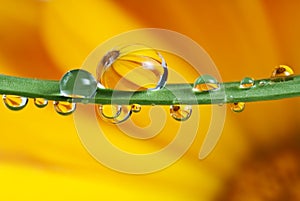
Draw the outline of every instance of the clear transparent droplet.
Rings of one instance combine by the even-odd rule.
[[[170,114],[175,120],[180,121],[184,121],[190,118],[192,111],[192,106],[190,105],[171,105],[170,108]]]
[[[136,113],[140,112],[142,107],[140,107],[142,106],[138,104],[135,104],[131,105],[131,108],[132,112]]]
[[[265,86],[269,83],[265,80],[261,80],[258,85],[261,86]]]
[[[43,108],[47,106],[48,104],[48,100],[43,98],[34,98],[34,104],[39,108]]]
[[[233,112],[238,112],[236,113],[241,112],[245,109],[245,103],[243,102],[239,102],[235,103],[231,103],[230,105],[231,109]]]
[[[98,119],[101,119],[107,122],[115,124],[119,124],[129,119],[132,113],[131,106],[129,105],[122,105],[124,106],[116,105],[95,105],[96,115]]]
[[[109,88],[117,90],[137,91],[146,90],[154,90],[162,88],[166,84],[168,73],[167,65],[162,55],[156,50],[141,44],[133,44],[114,49],[107,53],[102,59],[99,64],[97,68],[97,79],[105,88]]]
[[[276,66],[272,72],[271,76],[271,80],[274,81],[284,81],[289,80],[293,78],[294,72],[292,68],[286,65],[278,65],[280,66]]]
[[[98,112],[99,112],[102,117],[106,119],[112,119],[116,118],[121,114],[122,110],[122,106],[120,105],[96,105],[97,111]]]
[[[249,77],[246,77],[241,80],[239,88],[244,89],[249,89],[253,87],[254,87],[255,83],[253,78]]]
[[[28,102],[28,98],[14,95],[3,95],[3,101],[6,107],[11,110],[17,111],[22,109],[26,106]]]
[[[193,87],[193,91],[196,92],[204,92],[209,91],[216,90],[220,88],[220,84],[213,76],[209,75],[203,75],[199,77],[195,80]]]
[[[69,70],[61,79],[60,82],[60,91],[61,95],[68,97],[77,98],[88,98],[92,97],[95,93],[97,89],[97,82],[93,75],[87,71],[80,69]]]
[[[53,102],[55,111],[59,114],[64,115],[69,115],[73,113],[76,109],[76,103],[73,103],[61,101],[55,101]]]

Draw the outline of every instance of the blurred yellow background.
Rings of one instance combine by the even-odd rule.
[[[77,135],[72,116],[61,116],[55,113],[51,104],[42,110],[34,107],[31,100],[24,110],[18,112],[10,111],[1,103],[0,108],[1,113],[0,156],[0,200],[194,200],[279,200],[300,200],[300,193],[296,190],[300,188],[299,133],[299,98],[285,100],[251,103],[246,105],[245,111],[238,114],[228,111],[222,136],[215,150],[204,160],[198,160],[198,152],[202,143],[203,135],[197,137],[189,151],[176,163],[164,170],[149,175],[133,175],[118,173],[103,166],[91,157],[82,145]],[[197,42],[208,52],[216,64],[224,82],[238,80],[246,76],[257,78],[270,77],[274,65],[285,64],[292,66],[298,75],[300,71],[300,11],[300,2],[296,0],[283,1],[278,0],[224,1],[170,1],[104,0],[73,1],[69,0],[0,0],[0,74],[48,79],[59,79],[68,70],[80,67],[83,61],[94,48],[114,35],[134,29],[151,27],[168,29],[184,34]],[[170,120],[167,125],[177,124]]]

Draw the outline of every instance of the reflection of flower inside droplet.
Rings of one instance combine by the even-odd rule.
[[[132,45],[129,45],[122,47],[117,50],[113,50],[109,52],[103,57],[98,66],[97,71],[97,80],[106,88],[110,88],[120,90],[136,91],[143,90],[148,90],[159,89],[163,87],[166,83],[168,74],[167,66],[165,61],[161,54],[154,49],[148,47],[140,44],[136,44]]]
[[[184,121],[190,118],[192,111],[192,107],[189,105],[171,105],[170,108],[170,114],[175,120],[180,121]]]
[[[275,81],[283,81],[288,80],[293,78],[290,77],[294,75],[294,72],[292,68],[286,65],[278,65],[280,66],[276,66],[272,72],[271,77],[272,80]]]
[[[243,102],[237,102],[235,103],[231,103],[230,106],[232,111],[235,112],[242,112],[245,108],[245,103]]]
[[[220,88],[220,85],[218,81],[213,76],[209,75],[202,75],[196,79],[194,83],[193,90],[195,92],[204,92],[209,91],[216,90]]]
[[[47,106],[48,102],[48,100],[43,98],[34,98],[34,103],[38,108],[42,108]]]
[[[3,95],[3,99],[5,106],[11,110],[20,110],[24,108],[27,104],[28,102],[28,98],[14,95]]]
[[[239,88],[242,89],[249,89],[254,86],[255,82],[254,84],[254,79],[250,77],[246,77],[241,80]]]
[[[133,104],[131,107],[131,111],[137,113],[141,111],[141,105],[137,104]]]
[[[53,102],[55,111],[59,114],[64,115],[68,115],[73,113],[76,109],[76,103],[65,102],[63,101],[55,101]]]

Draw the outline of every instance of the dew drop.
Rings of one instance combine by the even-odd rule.
[[[96,105],[97,110],[103,118],[108,119],[112,119],[116,118],[121,114],[122,110],[122,106],[120,105]]]
[[[171,105],[170,108],[170,114],[175,120],[179,121],[183,121],[187,120],[191,116],[192,110],[192,106],[190,105]]]
[[[220,85],[218,81],[213,76],[209,75],[203,75],[199,77],[195,80],[193,87],[193,91],[196,92],[204,92],[209,91],[216,90],[220,88]]]
[[[261,80],[258,85],[260,86],[264,86],[268,84],[269,83],[265,80]]]
[[[271,80],[274,81],[284,81],[292,79],[292,77],[294,74],[294,72],[292,68],[286,65],[278,65],[280,66],[276,66],[272,72],[271,76]]]
[[[113,124],[119,124],[125,121],[130,118],[130,117],[132,113],[132,108],[129,104],[128,106],[122,105],[95,105],[96,114],[97,118]]]
[[[92,97],[95,93],[97,89],[97,82],[93,75],[87,71],[80,69],[69,70],[66,74],[64,74],[60,81],[60,94],[66,97],[79,98],[88,98]]]
[[[253,87],[255,83],[253,78],[249,77],[246,77],[241,80],[239,88],[244,89],[249,89]]]
[[[137,113],[141,111],[141,105],[137,104],[133,104],[132,106],[131,104],[131,110],[132,112]]]
[[[3,98],[2,96],[5,105],[8,109],[16,111],[23,109],[27,104],[28,102],[28,98],[15,95],[3,95]]]
[[[61,101],[55,101],[53,102],[55,111],[59,114],[63,115],[67,115],[71,114],[75,111],[76,107],[76,103],[73,103]]]
[[[48,104],[48,100],[43,98],[34,98],[34,104],[39,108],[43,108],[47,106]]]
[[[236,113],[241,112],[243,111],[245,107],[245,103],[243,102],[238,102],[236,103],[232,103],[230,104],[231,110],[234,112],[238,112]]]
[[[134,45],[129,45],[118,48],[107,53],[102,59],[99,64],[97,68],[97,79],[105,88],[109,88],[119,90],[135,91],[150,90],[156,90],[162,88],[166,84],[168,73],[167,65],[162,55],[156,50],[141,44],[132,44]]]

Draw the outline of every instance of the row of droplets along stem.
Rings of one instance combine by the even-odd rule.
[[[132,113],[136,113],[140,112],[142,107],[138,104],[131,105],[126,105],[128,106],[122,105],[123,106],[117,105],[95,105],[96,111],[100,116],[99,117],[107,122],[116,124],[121,123],[127,120],[132,114]],[[14,95],[3,95],[3,101],[6,107],[11,110],[18,111],[22,109],[26,106],[28,102],[28,98]],[[192,107],[189,105],[170,105],[170,114],[174,119],[179,121],[183,121],[187,120],[190,116],[192,112]],[[61,115],[69,115],[73,113],[76,109],[76,103],[73,103],[61,101],[53,101],[54,108],[57,113]],[[41,98],[34,98],[34,102],[35,106],[39,108],[45,108],[48,104],[48,100]]]
[[[90,98],[94,97],[99,87],[104,88],[108,88],[118,90],[137,91],[150,90],[158,90],[164,87],[167,81],[168,73],[167,63],[161,54],[156,50],[140,44],[128,45],[113,49],[103,56],[96,69],[97,79],[95,79],[93,75],[87,71],[82,69],[77,69],[71,70],[64,74],[60,81],[60,95],[71,98]],[[128,119],[132,113],[136,113],[141,110],[141,106],[137,104],[129,105],[107,105],[95,104],[96,113],[98,118],[114,124],[122,123]],[[214,91],[220,89],[220,84],[212,75],[202,75],[195,80],[193,87],[194,93],[198,93]],[[184,121],[190,118],[192,111],[191,105],[170,105],[170,113],[173,118],[178,121]],[[285,65],[278,65],[273,71],[271,75],[271,80],[275,82],[284,81],[291,78],[294,73],[290,67]],[[4,104],[11,110],[20,110],[26,106],[28,99],[24,97],[9,95],[3,95]],[[54,101],[54,108],[59,114],[66,115],[73,113],[76,108],[76,103],[63,102],[59,101]],[[239,89],[246,90],[255,87],[254,79],[250,77],[245,77],[240,81]],[[240,112],[244,110],[245,106],[244,102],[230,104],[231,110],[235,112]],[[35,98],[34,102],[36,106],[41,108],[47,105],[48,101],[42,98]],[[266,81],[261,81],[258,86],[263,86],[269,83]]]
[[[3,101],[6,107],[11,110],[16,111],[18,111],[22,109],[26,106],[28,102],[28,98],[26,97],[19,96],[13,95],[3,95]],[[74,112],[76,108],[76,103],[72,103],[60,101],[53,101],[54,108],[56,112],[62,115],[66,115],[70,114]],[[34,98],[34,105],[39,108],[43,108],[47,106],[49,101],[43,98]]]
[[[131,116],[132,112],[136,113],[141,111],[141,106],[137,104],[134,104],[130,106],[125,106],[115,105],[111,106],[107,105],[96,105],[97,110],[101,116],[102,119],[112,123],[120,123],[125,121]],[[196,93],[214,90],[217,90],[220,86],[217,80],[213,77],[209,75],[203,75],[196,79],[193,89]],[[88,78],[91,80],[81,83],[95,83],[93,76],[86,71],[77,69],[78,70],[72,70],[66,73],[61,80],[63,84],[60,85],[62,88],[61,92],[66,96],[69,92],[67,88],[75,85],[69,85],[68,81],[73,82],[78,75],[82,73],[84,78]],[[9,109],[17,111],[22,109],[28,104],[28,98],[14,95],[3,95],[3,99],[4,103]],[[190,117],[192,112],[192,107],[189,105],[170,105],[170,114],[175,120],[184,121]],[[292,69],[285,65],[280,65],[274,69],[271,76],[271,80],[275,82],[289,80],[294,73]],[[62,115],[67,115],[73,113],[76,108],[76,103],[72,103],[59,101],[54,101],[53,103],[56,112]],[[91,97],[97,90],[96,85],[87,84],[80,87],[80,93],[69,95],[67,97]],[[249,89],[256,86],[255,85],[254,79],[250,77],[244,77],[240,83],[239,88],[243,90]],[[245,102],[239,102],[230,104],[232,112],[242,112],[245,107]],[[47,106],[48,102],[45,98],[35,98],[34,103],[37,107],[42,108]],[[267,84],[265,80],[260,81],[259,86],[263,86]],[[82,89],[89,87],[94,88],[94,90],[83,90]],[[110,113],[110,115],[106,115],[105,113]],[[89,95],[85,92],[89,91]]]
[[[271,81],[261,80],[258,84],[260,87],[265,86],[272,83],[277,82],[287,81],[288,80],[293,79],[294,72],[292,68],[286,65],[279,65],[275,67],[272,72],[270,78]],[[252,88],[255,87],[255,82],[253,78],[249,77],[246,77],[242,79],[240,83],[239,88],[243,90],[247,90]],[[235,112],[242,112],[245,108],[245,103],[243,102],[237,102],[235,103],[231,103],[230,106],[232,111]]]

